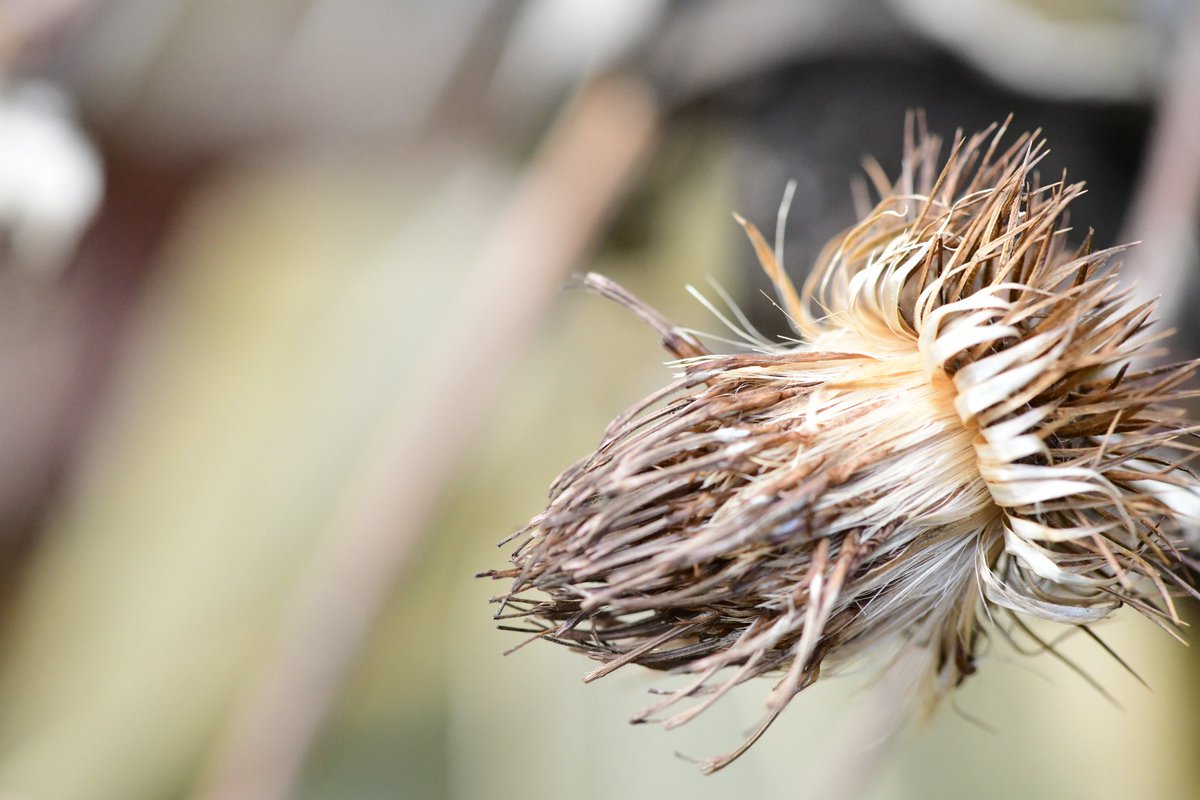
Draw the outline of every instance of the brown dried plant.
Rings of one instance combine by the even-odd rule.
[[[1186,466],[1196,453],[1194,429],[1173,406],[1196,363],[1144,368],[1130,366],[1158,336],[1147,332],[1154,303],[1134,304],[1117,283],[1116,251],[1067,246],[1066,210],[1083,190],[1081,183],[1042,183],[1035,168],[1046,150],[1036,131],[1003,146],[1004,125],[959,140],[939,171],[940,140],[910,119],[902,172],[894,185],[870,169],[880,200],[858,223],[830,242],[799,293],[756,228],[740,218],[800,340],[772,344],[747,325],[745,351],[719,355],[605,278],[589,274],[584,284],[628,306],[660,333],[679,373],[676,380],[613,420],[596,452],[565,471],[551,487],[549,507],[524,528],[510,568],[484,574],[513,581],[496,618],[527,620],[519,629],[584,652],[601,663],[588,681],[631,663],[690,676],[634,720],[657,718],[670,728],[693,718],[737,685],[757,676],[776,675],[763,725],[736,751],[705,763],[710,772],[738,757],[820,671],[875,654],[927,653],[932,699],[942,696],[972,673],[985,635],[1035,617],[1085,629],[1127,604],[1172,632],[1181,625],[1172,599],[1190,587],[1183,574],[1180,534],[1189,520],[1178,498],[1198,495],[1200,484]]]

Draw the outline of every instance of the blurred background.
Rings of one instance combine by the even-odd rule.
[[[1120,708],[1053,657],[1021,655],[1000,641],[954,702],[893,741],[886,735],[895,699],[864,670],[814,686],[738,764],[709,779],[682,758],[724,753],[760,718],[764,687],[754,684],[680,731],[626,725],[654,678],[629,669],[584,687],[590,661],[542,643],[502,656],[520,637],[495,630],[487,600],[499,587],[472,575],[506,562],[495,544],[540,510],[554,475],[594,446],[606,421],[669,377],[654,335],[612,303],[561,287],[573,271],[604,271],[683,324],[712,331],[719,325],[682,287],[721,284],[764,331],[785,331],[731,211],[770,231],[788,179],[798,181],[787,229],[787,269],[800,277],[825,241],[853,221],[853,184],[868,153],[895,175],[906,110],[924,108],[931,127],[949,136],[1013,115],[1016,129],[1043,128],[1053,150],[1044,169],[1089,181],[1072,221],[1103,244],[1144,240],[1126,260],[1134,291],[1165,297],[1160,317],[1177,328],[1175,356],[1200,356],[1195,284],[1200,187],[1200,12],[1185,0],[314,0],[0,0],[0,798],[26,800],[723,797],[918,798],[1194,798],[1200,790],[1198,657],[1143,620],[1121,615],[1100,632],[1149,684],[1147,690],[1086,637],[1068,639],[1062,650],[1118,700]]]

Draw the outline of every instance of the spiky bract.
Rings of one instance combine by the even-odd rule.
[[[880,201],[861,221],[829,244],[800,292],[796,291],[754,226],[745,226],[801,340],[796,345],[757,341],[744,352],[718,356],[604,279],[589,275],[589,286],[625,302],[661,332],[680,372],[677,381],[612,422],[597,451],[556,480],[548,508],[531,521],[509,569],[491,574],[514,579],[501,615],[527,617],[537,636],[570,645],[603,662],[590,678],[631,663],[694,676],[636,719],[655,717],[689,697],[695,703],[665,720],[669,726],[685,722],[744,680],[771,672],[780,676],[768,700],[768,721],[821,672],[868,652],[929,651],[935,697],[972,672],[986,621],[998,611],[1085,626],[1127,604],[1172,627],[1180,519],[1172,493],[1196,492],[1197,481],[1184,466],[1194,453],[1190,429],[1170,405],[1194,366],[1130,367],[1152,338],[1146,331],[1153,303],[1134,304],[1118,285],[1112,250],[1069,249],[1064,213],[1083,185],[1040,181],[1035,169],[1044,147],[1034,133],[1002,147],[1003,127],[961,141],[939,171],[939,139],[920,131],[909,139],[902,175],[893,185],[875,178]]]

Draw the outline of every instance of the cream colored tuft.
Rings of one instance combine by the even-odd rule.
[[[601,662],[589,680],[631,663],[693,676],[635,718],[682,725],[750,677],[774,675],[763,728],[822,671],[873,654],[927,653],[935,699],[973,672],[981,641],[1002,614],[1022,629],[1026,617],[1087,626],[1127,604],[1170,630],[1179,624],[1172,598],[1189,587],[1178,552],[1189,506],[1178,498],[1200,496],[1200,485],[1186,466],[1197,450],[1193,430],[1172,406],[1195,364],[1139,369],[1130,364],[1154,338],[1146,330],[1152,306],[1132,306],[1118,285],[1111,252],[1068,246],[1065,213],[1082,184],[1041,183],[1036,169],[1045,145],[1032,133],[1005,145],[1003,125],[960,141],[942,165],[939,140],[910,123],[906,160],[895,184],[878,181],[879,203],[861,221],[831,242],[799,292],[755,227],[740,219],[802,342],[794,346],[760,341],[749,353],[717,354],[606,279],[589,275],[585,285],[630,307],[659,332],[681,371],[676,381],[615,420],[595,453],[565,472],[552,487],[550,505],[524,529],[511,568],[489,574],[514,581],[497,617],[524,619],[530,634],[581,650]],[[762,728],[743,747],[706,765],[717,770],[745,750]]]

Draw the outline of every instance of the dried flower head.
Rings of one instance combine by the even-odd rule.
[[[718,355],[604,278],[588,275],[586,285],[629,306],[659,331],[679,370],[678,379],[614,420],[596,452],[563,473],[552,486],[549,506],[524,529],[510,568],[486,574],[514,581],[497,618],[525,617],[530,634],[578,649],[603,663],[588,680],[631,663],[692,676],[634,719],[645,720],[694,697],[692,706],[664,720],[669,727],[687,721],[750,677],[775,675],[764,725],[741,749],[707,764],[709,771],[731,762],[820,671],[874,652],[926,651],[934,699],[972,673],[982,640],[1001,618],[1037,618],[1085,628],[1126,604],[1172,631],[1179,623],[1172,598],[1184,590],[1179,535],[1185,519],[1173,498],[1200,486],[1186,465],[1196,452],[1192,428],[1171,406],[1196,364],[1138,368],[1130,360],[1145,354],[1153,303],[1134,304],[1118,285],[1112,250],[1069,249],[1064,214],[1083,184],[1041,183],[1036,169],[1045,145],[1034,132],[1003,146],[1004,125],[961,139],[939,171],[939,140],[910,119],[902,174],[894,185],[873,174],[880,201],[857,224],[831,241],[799,293],[756,228],[742,221],[801,341],[785,344],[766,342],[746,323],[747,351]]]

